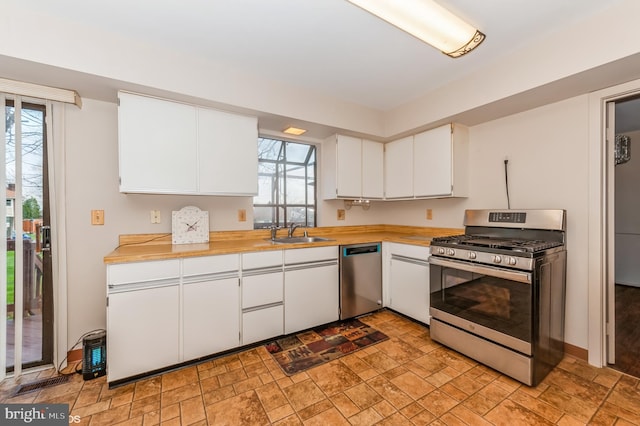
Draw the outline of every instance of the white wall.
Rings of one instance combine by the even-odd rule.
[[[623,133],[631,138],[631,160],[615,167],[615,283],[640,287],[640,262],[638,262],[638,253],[640,253],[640,205],[640,198],[638,194],[638,185],[640,178],[640,131]]]

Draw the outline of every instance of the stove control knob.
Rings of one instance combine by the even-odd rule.
[[[517,259],[513,257],[509,257],[508,260],[508,264],[511,265],[516,265],[517,261]]]
[[[468,254],[468,258],[472,260],[477,258],[477,256],[475,252],[469,252]]]
[[[445,253],[445,249],[443,248],[438,248],[437,250],[438,254],[442,254],[441,255]]]
[[[497,255],[496,254],[493,258],[493,262],[497,264],[502,262],[502,260],[501,256]]]
[[[455,250],[453,249],[448,249],[447,252],[448,255],[453,256],[455,255]]]

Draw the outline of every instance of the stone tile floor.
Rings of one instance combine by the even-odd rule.
[[[640,379],[628,376],[608,368],[595,368],[580,360],[568,356],[535,388],[525,386],[432,341],[427,328],[388,311],[384,310],[360,319],[390,336],[389,340],[290,377],[285,376],[263,347],[255,348],[118,387],[109,389],[104,378],[84,382],[80,375],[75,375],[69,383],[15,396],[17,385],[56,374],[53,369],[28,375],[18,380],[9,379],[0,385],[0,401],[7,403],[66,403],[84,425],[299,425],[464,425],[640,425]]]

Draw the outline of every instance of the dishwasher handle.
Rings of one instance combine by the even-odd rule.
[[[345,257],[357,255],[369,254],[374,253],[378,253],[381,251],[380,242],[375,244],[362,245],[348,246],[342,246],[342,256]]]

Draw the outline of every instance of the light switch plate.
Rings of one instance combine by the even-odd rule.
[[[246,210],[244,209],[239,209],[238,212],[238,221],[241,222],[245,222],[246,220]]]
[[[337,212],[337,220],[345,220],[345,210],[343,209],[338,209]]]
[[[91,213],[91,224],[94,225],[104,225],[104,210],[92,210]]]

